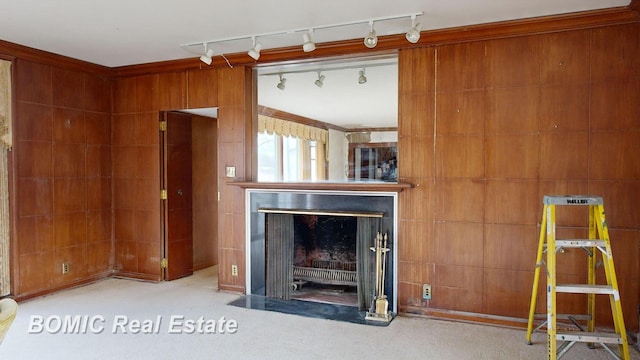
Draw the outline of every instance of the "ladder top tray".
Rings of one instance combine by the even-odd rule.
[[[545,195],[542,202],[546,205],[602,205],[603,201],[602,197],[598,196],[584,195]]]

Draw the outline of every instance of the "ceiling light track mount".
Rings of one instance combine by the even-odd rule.
[[[417,17],[423,15],[423,12],[415,12],[413,13],[403,14],[365,19],[296,29],[263,33],[208,40],[182,44],[179,46],[188,51],[201,55],[200,59],[209,66],[214,52],[210,47],[211,44],[244,40],[252,40],[252,47],[247,54],[255,60],[259,59],[262,48],[262,44],[257,41],[257,38],[261,38],[296,33],[303,33],[303,51],[308,52],[314,51],[317,45],[313,42],[312,35],[314,31],[319,30],[368,23],[370,26],[370,31],[364,38],[364,45],[369,48],[374,48],[378,42],[378,38],[374,29],[374,23],[384,21],[406,18],[411,18],[411,27],[406,34],[406,39],[412,43],[416,43],[420,39],[421,24],[416,22]],[[204,53],[192,51],[190,48],[196,46],[204,46]]]

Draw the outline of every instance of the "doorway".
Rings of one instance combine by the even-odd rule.
[[[163,241],[163,278],[168,281],[191,275],[195,271],[218,264],[217,263],[217,119],[177,111],[161,112],[160,157],[162,197],[161,222]]]

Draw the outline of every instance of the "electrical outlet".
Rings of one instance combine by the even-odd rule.
[[[238,276],[238,269],[237,265],[232,265],[231,270],[232,276]]]
[[[423,284],[423,289],[422,293],[423,299],[427,300],[431,300],[432,295],[431,286],[430,284]]]
[[[69,271],[69,264],[67,262],[63,262],[62,265],[62,274],[67,274]]]

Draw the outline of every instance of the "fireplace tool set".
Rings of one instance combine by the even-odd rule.
[[[386,266],[386,260],[387,254],[390,250],[387,246],[388,239],[386,234],[377,233],[375,240],[374,246],[370,248],[375,254],[376,258],[376,265],[375,269],[376,273],[376,281],[375,298],[373,299],[371,307],[364,318],[367,320],[390,322],[392,318],[388,308],[388,302],[387,297],[384,293]]]

